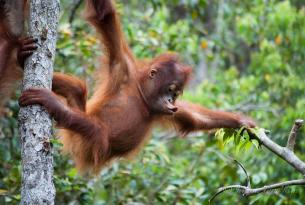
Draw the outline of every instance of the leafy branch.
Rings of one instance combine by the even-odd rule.
[[[269,138],[266,134],[264,129],[257,129],[259,130],[251,129],[246,129],[252,139],[256,139],[259,143],[284,160],[298,172],[300,172],[305,178],[305,163],[296,156],[294,152],[294,148],[296,141],[296,137],[297,133],[304,123],[304,120],[298,118],[294,123],[288,138],[287,144],[285,147],[281,146]],[[259,188],[252,188],[251,185],[249,176],[245,168],[240,162],[236,161],[237,163],[242,169],[245,173],[247,177],[247,186],[239,185],[232,185],[220,187],[215,194],[211,197],[209,201],[210,203],[220,194],[226,191],[236,189],[240,190],[243,196],[249,196],[269,191],[270,190],[296,185],[300,185],[305,186],[305,179],[299,179],[282,182],[264,186]]]

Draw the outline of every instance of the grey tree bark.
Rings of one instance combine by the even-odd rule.
[[[31,205],[44,204],[54,204],[55,192],[55,188],[53,182],[53,157],[49,139],[52,137],[52,122],[49,115],[44,108],[38,105],[20,108],[19,119],[19,129],[21,138],[22,170],[21,204]],[[29,8],[29,35],[38,39],[38,49],[25,63],[23,86],[23,90],[33,87],[47,88],[51,89],[51,81],[53,73],[53,64],[55,53],[57,34],[57,29],[60,9],[59,0],[31,0]]]

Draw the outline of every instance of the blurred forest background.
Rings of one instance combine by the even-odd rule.
[[[258,125],[271,131],[270,137],[279,143],[284,145],[294,120],[298,118],[305,118],[305,4],[304,0],[253,0],[249,1],[233,0],[229,1],[223,0],[119,0],[116,5],[120,13],[125,34],[135,54],[141,58],[150,58],[165,51],[171,51],[179,53],[186,63],[191,64],[194,68],[193,80],[184,94],[184,98],[211,108],[242,112],[250,116],[257,121]],[[233,158],[243,163],[251,177],[252,187],[259,187],[268,184],[302,177],[290,167],[263,147],[258,149],[252,144],[242,140],[237,142],[231,139],[224,141],[220,138],[215,137],[214,133],[195,133],[184,139],[176,137],[174,132],[166,132],[156,129],[150,142],[140,154],[132,161],[122,160],[105,169],[98,178],[82,177],[78,175],[71,160],[59,153],[60,145],[57,141],[53,140],[55,163],[56,204],[92,204],[101,205],[105,204],[116,205],[134,203],[155,205],[162,204],[196,205],[208,204],[208,200],[220,186],[245,183],[246,176],[239,167],[229,159]],[[98,66],[99,46],[94,30],[81,18],[83,3],[75,10],[77,1],[61,0],[62,13],[59,31],[55,70],[75,74],[86,80],[89,85],[93,84],[94,69]],[[15,99],[8,103],[9,114],[0,120],[0,204],[20,204],[20,148],[17,124],[18,104]],[[247,198],[243,197],[236,191],[225,192],[215,200],[213,204],[251,204],[302,205],[305,200],[305,188],[293,186],[282,190],[277,190]],[[305,161],[305,128],[299,132],[296,154]]]

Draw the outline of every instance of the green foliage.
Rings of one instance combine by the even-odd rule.
[[[197,65],[205,65],[208,69],[201,84],[196,86],[190,85],[189,91],[185,92],[183,98],[211,108],[243,112],[255,119],[259,126],[271,130],[270,136],[280,144],[285,144],[289,132],[293,123],[296,118],[305,118],[305,82],[305,5],[299,0],[284,1],[276,0],[231,1],[181,0],[170,1],[160,0],[141,1],[137,0],[126,1],[120,0],[118,6],[121,14],[125,34],[133,50],[138,57],[149,58],[166,51],[174,51],[181,54],[185,61],[194,66],[195,73],[199,73],[202,67]],[[56,204],[126,204],[130,202],[140,202],[146,204],[193,204],[208,204],[208,200],[219,186],[245,183],[245,175],[231,158],[236,159],[243,163],[251,177],[252,186],[258,187],[271,183],[302,177],[282,161],[265,149],[259,149],[258,142],[241,130],[228,130],[220,129],[214,134],[196,133],[184,138],[167,138],[162,131],[156,130],[152,139],[142,152],[132,161],[121,161],[107,168],[95,179],[79,175],[73,166],[73,162],[59,151],[61,146],[56,140],[52,140],[55,160],[55,174],[54,179],[57,191]],[[56,70],[76,74],[87,80],[88,84],[92,85],[94,70],[98,65],[97,57],[100,53],[98,42],[94,33],[77,14],[71,26],[67,23],[72,1],[62,1],[64,11],[60,26],[56,60]],[[13,99],[8,105],[8,115],[0,120],[0,163],[0,204],[18,204],[20,200],[20,149],[17,124],[18,103]],[[305,200],[304,188],[292,187],[247,198],[234,191],[224,193],[216,199],[215,204],[274,204],[281,205],[302,204]],[[296,150],[299,157],[305,161],[304,127],[299,134]]]

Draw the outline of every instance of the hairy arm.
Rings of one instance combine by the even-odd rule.
[[[108,83],[107,92],[110,94],[117,93],[122,83],[127,81],[132,74],[130,73],[134,67],[134,58],[126,41],[123,34],[117,13],[114,6],[113,2],[110,0],[86,0],[86,15],[87,19],[96,29],[104,48],[104,53],[106,58],[104,60],[104,67],[109,69],[105,71],[108,72],[107,77]]]
[[[92,160],[95,165],[108,156],[109,146],[106,127],[96,118],[88,115],[78,109],[72,109],[61,102],[54,93],[47,89],[36,88],[32,88],[23,92],[21,97],[19,98],[19,102],[20,106],[25,106],[37,104],[44,106],[57,123],[58,126],[60,127],[76,133],[81,137],[81,147],[78,147],[77,139],[73,138],[72,137],[68,143],[76,146],[76,150],[78,148],[82,155],[80,160],[90,161]]]
[[[10,45],[8,41],[4,39],[3,38],[2,40],[0,36],[0,78],[1,77],[6,67],[7,67],[10,60],[10,59],[12,52],[13,47],[11,46]]]
[[[24,25],[24,17],[26,8],[27,0],[0,0],[0,74],[8,69],[9,65],[12,66],[16,66],[14,64],[16,60],[13,56],[15,52],[13,51],[18,48],[22,49],[19,56],[21,61],[25,58],[29,56],[36,47],[35,45],[29,45],[35,42],[32,38],[27,38],[20,40],[18,39],[22,36]],[[29,41],[29,40],[33,40],[34,41]]]
[[[60,101],[55,94],[47,89],[36,88],[32,88],[23,92],[21,97],[19,98],[19,102],[20,106],[26,106],[35,104],[39,104],[45,107],[49,113],[54,119],[57,123],[59,127],[73,131],[85,137],[91,137],[98,136],[101,132],[101,126],[98,121],[98,120],[77,109],[72,109],[67,106]]]
[[[87,88],[86,83],[74,76],[55,72],[53,76],[52,85],[52,91],[58,95],[59,95],[65,98],[69,107],[73,108],[78,109],[85,112],[86,108],[87,94]]]
[[[102,43],[104,46],[109,62],[110,68],[110,72],[114,68],[116,64],[120,64],[122,72],[127,72],[126,63],[126,58],[133,58],[131,52],[127,43],[125,40],[121,27],[120,21],[112,1],[110,0],[86,0],[86,15],[87,19],[96,29],[101,38]]]
[[[178,108],[178,110],[173,116],[169,117],[170,122],[174,124],[174,125],[182,134],[186,134],[193,131],[206,130],[221,128],[239,128],[243,126],[248,127],[255,127],[255,123],[249,118],[239,114],[221,111],[217,111],[208,109],[199,105],[184,101],[177,101],[176,105]]]

